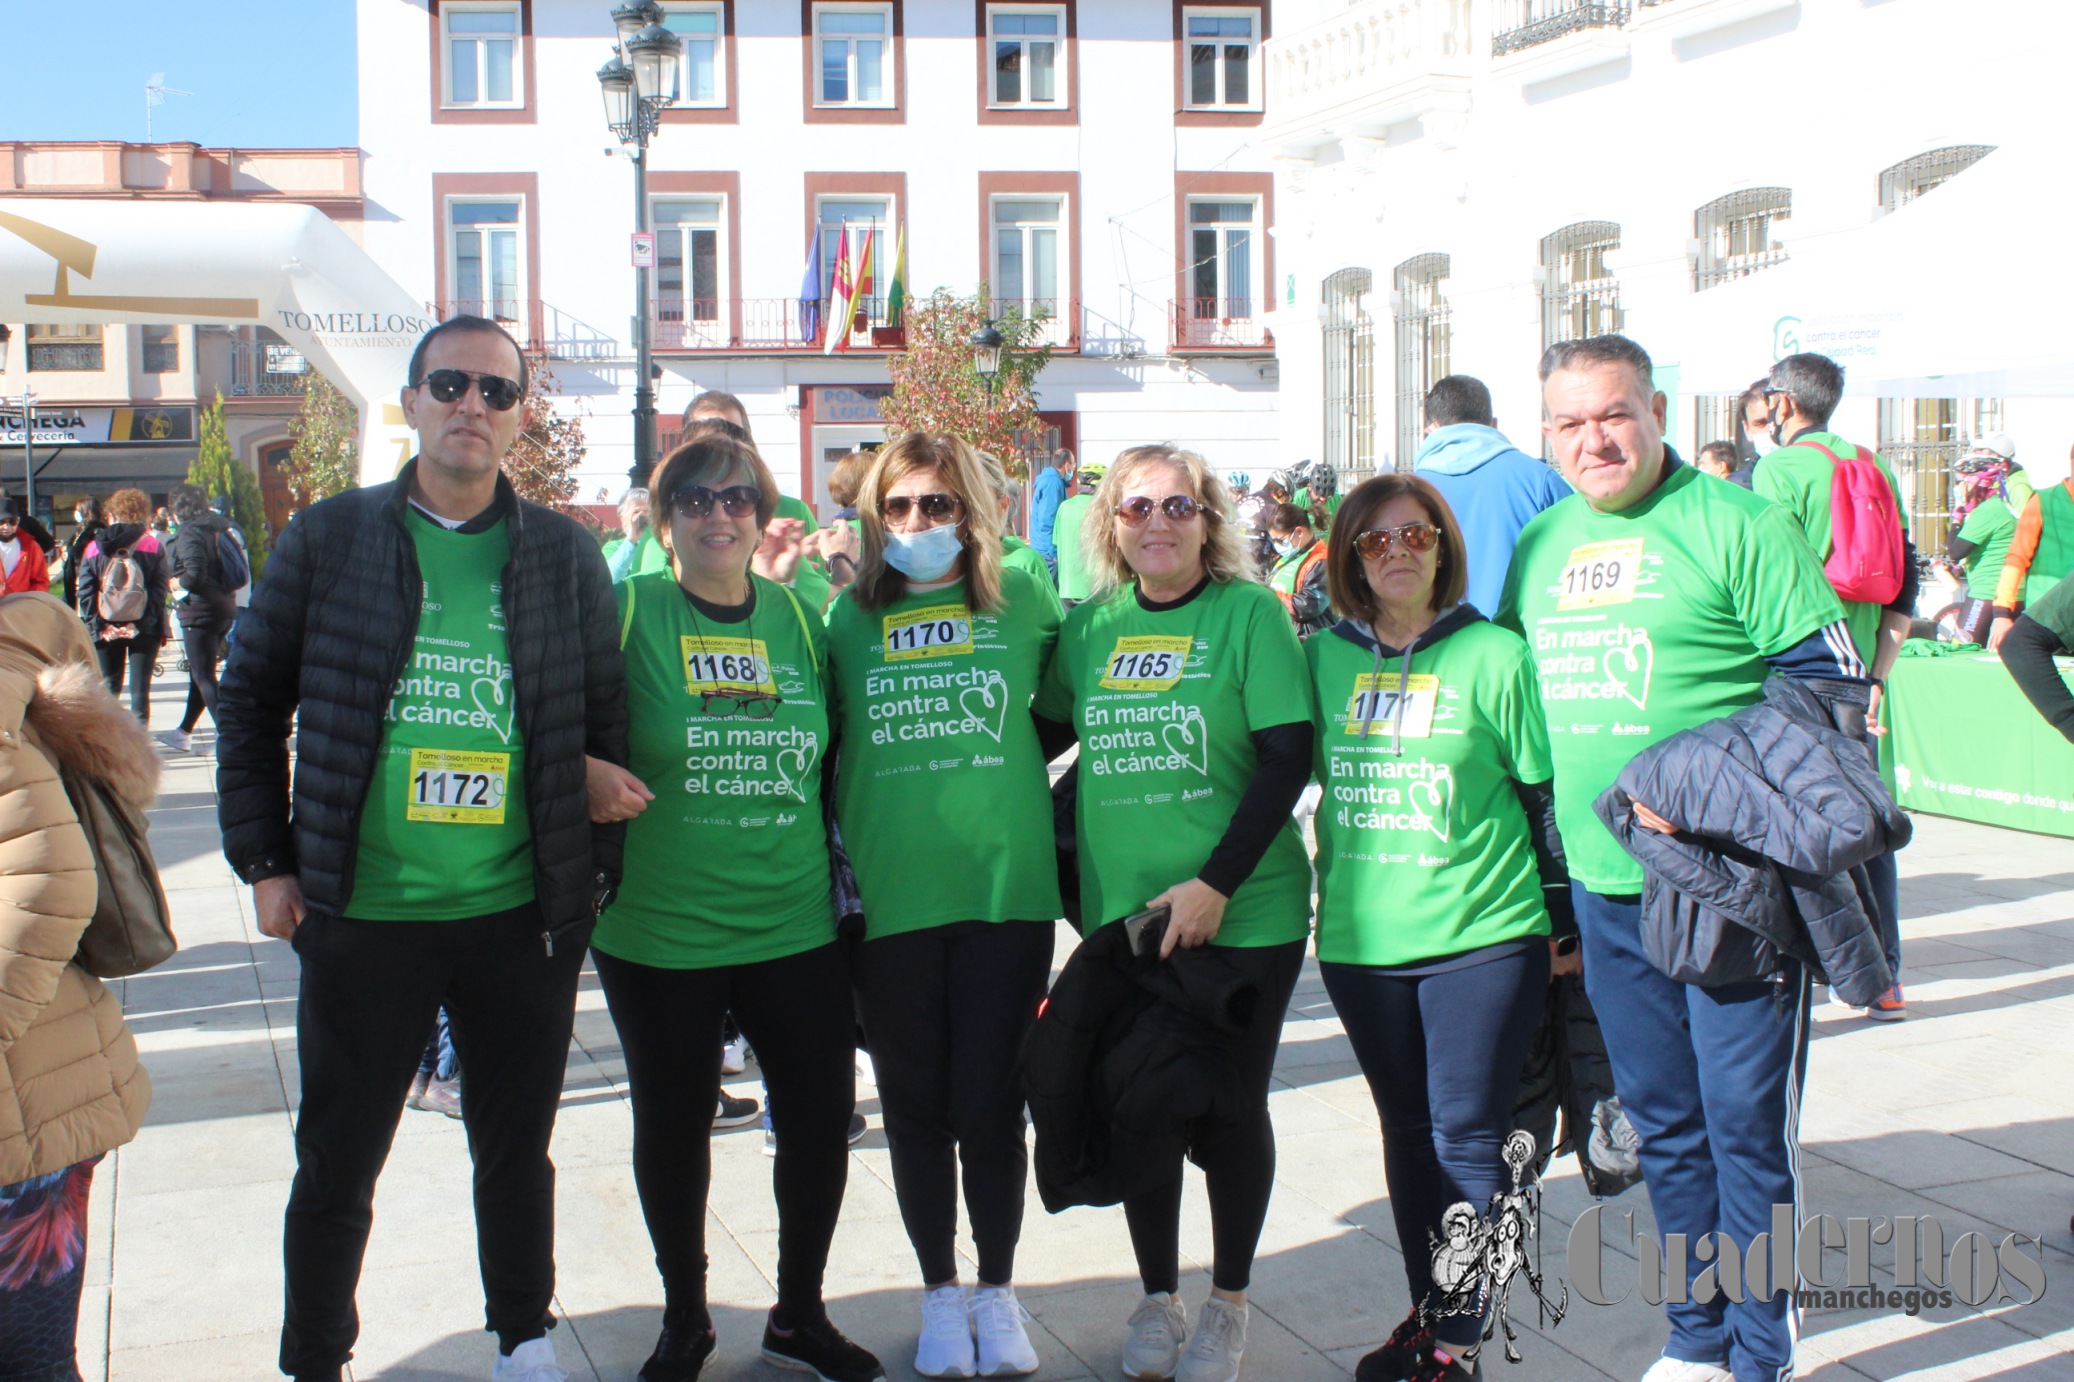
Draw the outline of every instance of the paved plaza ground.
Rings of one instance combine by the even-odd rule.
[[[1818,1007],[1803,1131],[1808,1210],[1840,1216],[1934,1215],[1948,1232],[2041,1234],[2048,1291],[2040,1303],[1982,1311],[1812,1312],[1805,1319],[1801,1374],[1816,1381],[2074,1380],[2074,842],[1921,816],[1902,865],[1910,1020],[1888,1026]],[[171,964],[118,986],[157,1094],[140,1138],[107,1159],[94,1183],[80,1366],[91,1382],[266,1379],[273,1371],[281,1302],[280,1221],[292,1173],[297,961],[286,944],[264,938],[220,854],[208,760],[172,755],[153,833],[185,949]],[[1279,1147],[1279,1175],[1254,1280],[1246,1377],[1262,1382],[1344,1378],[1405,1311],[1404,1282],[1385,1193],[1376,1113],[1313,965],[1305,972],[1283,1038],[1272,1102]],[[594,975],[585,972],[558,1131],[560,1360],[582,1382],[630,1382],[655,1338],[661,1297],[629,1170],[631,1126],[622,1055]],[[407,1111],[382,1183],[359,1302],[364,1324],[354,1378],[487,1379],[495,1350],[482,1322],[461,1124]],[[1117,1346],[1139,1291],[1120,1209],[1045,1214],[1032,1190],[1017,1273],[1047,1382],[1118,1377]],[[855,1152],[827,1284],[833,1318],[886,1362],[890,1379],[908,1378],[919,1305],[915,1266],[897,1214],[875,1089],[859,1084],[871,1130]],[[762,1312],[774,1295],[776,1223],[758,1128],[716,1134],[708,1248],[720,1349],[707,1378],[783,1378],[756,1360]],[[1553,1329],[1525,1309],[1521,1367],[1489,1358],[1494,1377],[1532,1382],[1639,1378],[1663,1343],[1662,1315],[1632,1292],[1617,1306],[1580,1303]],[[1573,1160],[1561,1159],[1548,1180],[1544,1266],[1559,1279],[1570,1222],[1590,1204]],[[1183,1224],[1184,1296],[1193,1309],[1206,1294],[1209,1230],[1199,1175],[1191,1171]],[[1632,1253],[1608,1235],[1608,1279],[1633,1285]],[[1647,1228],[1647,1198],[1639,1188],[1609,1205]],[[157,724],[175,721],[180,700],[171,686],[158,695]],[[1873,1248],[1877,1280],[1893,1285],[1891,1248]]]

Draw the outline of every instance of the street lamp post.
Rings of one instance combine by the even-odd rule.
[[[975,352],[975,367],[991,399],[1002,361],[1004,338],[991,320],[975,331],[967,341]]]
[[[635,172],[636,232],[650,228],[646,181],[646,152],[649,141],[658,130],[661,111],[676,101],[679,91],[680,38],[664,26],[665,13],[655,0],[628,0],[611,11],[618,39],[611,60],[597,73],[611,132],[629,149]],[[634,404],[634,463],[628,474],[635,485],[645,485],[656,461],[656,413],[653,377],[649,269],[637,264],[634,327],[637,377]]]

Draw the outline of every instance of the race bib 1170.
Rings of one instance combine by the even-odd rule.
[[[1573,550],[1558,582],[1556,610],[1565,611],[1627,603],[1635,599],[1644,539],[1637,537],[1592,543]]]
[[[969,655],[974,652],[970,613],[966,606],[957,603],[886,615],[883,619],[884,656],[887,661],[908,661],[947,655]]]
[[[1107,690],[1162,692],[1172,690],[1179,682],[1194,641],[1190,636],[1120,636],[1098,685]]]
[[[1370,734],[1390,734],[1397,728],[1400,700],[1404,717],[1400,732],[1402,738],[1425,738],[1431,735],[1440,680],[1436,674],[1417,674],[1402,678],[1394,673],[1358,674],[1347,710],[1346,733],[1358,738]]]
[[[756,639],[686,636],[681,638],[687,689],[694,696],[726,690],[759,692],[773,695],[777,693],[764,640]]]
[[[406,821],[482,825],[504,824],[509,754],[413,748],[411,752],[409,793],[405,813]]]

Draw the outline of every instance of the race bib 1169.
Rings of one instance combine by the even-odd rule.
[[[777,693],[764,640],[756,639],[685,636],[681,638],[687,689],[694,696],[726,690]]]
[[[504,824],[509,754],[413,748],[411,752],[409,793],[405,813],[406,821],[482,825]]]
[[[966,606],[957,603],[886,615],[883,619],[884,656],[887,661],[908,661],[947,655],[969,655],[974,652],[970,613]]]
[[[1172,690],[1179,682],[1194,641],[1190,636],[1135,636],[1119,638],[1098,685],[1107,690],[1162,692]]]
[[[1441,679],[1432,674],[1417,674],[1402,678],[1394,673],[1358,674],[1347,710],[1346,733],[1359,738],[1369,734],[1391,734],[1397,727],[1400,699],[1402,703],[1403,719],[1400,733],[1403,738],[1430,738]]]
[[[1558,580],[1556,610],[1565,611],[1626,603],[1634,601],[1645,539],[1637,537],[1592,543],[1573,550]]]

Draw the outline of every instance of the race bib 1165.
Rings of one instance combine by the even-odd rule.
[[[1400,731],[1402,738],[1425,738],[1431,735],[1440,680],[1436,674],[1417,674],[1402,678],[1394,673],[1358,674],[1347,710],[1346,733],[1359,738],[1369,734],[1390,734],[1396,727],[1401,699],[1404,719]]]
[[[405,813],[406,821],[484,825],[504,824],[509,754],[413,748],[411,752],[409,793]]]
[[[970,613],[966,606],[957,603],[886,615],[883,619],[884,656],[887,661],[915,660],[947,655],[969,655],[974,652]]]
[[[1107,690],[1160,692],[1172,690],[1179,682],[1194,641],[1190,636],[1135,636],[1119,638],[1098,685]]]

